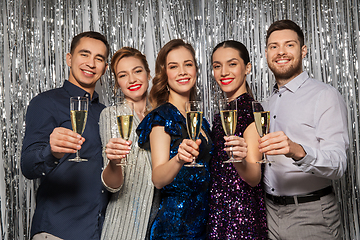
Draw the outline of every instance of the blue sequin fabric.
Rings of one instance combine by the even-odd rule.
[[[182,167],[172,183],[169,184],[160,190],[161,199],[159,208],[151,229],[150,239],[206,239],[206,226],[209,209],[208,205],[210,177],[209,166],[209,162],[211,158],[212,142],[209,134],[210,127],[207,121],[203,118],[203,129],[207,136],[208,141],[200,134],[202,142],[200,146],[200,154],[196,161],[205,165],[201,168]],[[170,159],[176,155],[180,144],[184,138],[188,138],[185,119],[175,106],[169,103],[165,103],[154,110],[147,115],[136,129],[139,136],[139,146],[149,150],[149,137],[152,127],[157,126],[164,126],[166,132],[171,136]]]
[[[225,140],[224,139],[225,134],[221,122],[220,115],[216,114],[214,118],[212,133],[212,139],[214,143],[214,154],[210,164],[211,173],[210,202],[210,209],[208,226],[209,228],[209,239],[267,239],[266,213],[265,208],[264,193],[261,182],[257,187],[252,187],[240,178],[233,164],[221,163],[229,158],[227,154],[223,149]],[[245,130],[254,120],[253,116],[251,103],[254,99],[246,93],[237,98],[238,117],[235,135],[242,137]]]

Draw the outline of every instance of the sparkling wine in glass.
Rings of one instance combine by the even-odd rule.
[[[234,99],[225,98],[227,99],[220,99],[219,101],[220,115],[223,128],[226,135],[229,136],[234,135],[237,123],[237,101]],[[234,152],[230,151],[230,158],[223,163],[242,162],[241,158],[238,160],[233,157],[233,153]]]
[[[252,104],[253,111],[256,128],[261,138],[262,137],[269,133],[270,123],[270,111],[265,111],[262,106],[261,102],[255,101],[253,101]],[[259,160],[258,163],[267,163],[272,162],[267,159],[266,154],[264,154],[264,160],[263,158],[260,162]]]
[[[191,140],[195,141],[197,140],[202,126],[203,112],[203,103],[200,101],[190,101],[185,103],[186,119],[187,130],[190,138]],[[196,157],[194,157],[192,162],[188,164],[184,164],[185,167],[202,167],[205,165],[197,163],[196,164],[195,158]]]
[[[128,141],[132,130],[133,122],[134,111],[134,107],[133,103],[123,99],[116,105],[117,115],[117,122],[118,128],[120,135],[120,137],[127,141]],[[126,155],[124,159],[121,163],[117,164],[117,166],[127,166],[134,165],[127,162],[127,156]]]
[[[70,100],[70,115],[72,126],[73,131],[81,135],[82,135],[83,131],[84,131],[87,120],[88,110],[88,98],[78,96],[80,97],[71,97]],[[77,150],[76,155],[76,157],[72,159],[69,159],[69,161],[80,162],[87,161],[89,160],[80,157],[79,154],[79,150]]]

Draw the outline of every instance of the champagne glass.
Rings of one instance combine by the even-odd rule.
[[[201,101],[190,101],[185,103],[186,119],[187,130],[190,138],[191,140],[196,141],[198,138],[201,129],[203,116],[203,105]],[[205,165],[197,163],[196,164],[195,158],[196,157],[194,157],[192,162],[188,164],[184,164],[185,167],[202,167]]]
[[[262,137],[269,133],[270,121],[270,111],[265,111],[262,106],[261,102],[255,101],[253,101],[252,104],[253,111],[256,128],[261,138]],[[264,160],[263,158],[260,162],[259,160],[258,163],[267,163],[272,162],[267,159],[266,154],[264,154]]]
[[[227,99],[220,99],[219,101],[220,115],[223,128],[226,135],[229,136],[234,135],[237,123],[237,101],[234,99],[225,98]],[[241,159],[238,160],[233,157],[233,153],[234,152],[230,151],[230,158],[223,163],[243,162],[242,161]]]
[[[124,140],[128,141],[132,130],[133,120],[134,111],[134,107],[133,103],[126,100],[127,99],[123,99],[116,105],[117,115],[117,122],[118,128],[121,138],[126,139]],[[127,162],[127,154],[124,159],[121,163],[115,165],[120,166],[129,166],[134,165]]]
[[[83,131],[84,131],[87,120],[88,110],[88,99],[89,98],[77,96],[79,97],[71,97],[70,100],[70,115],[72,127],[73,131],[81,135],[82,135]],[[76,157],[72,159],[69,159],[69,161],[80,162],[87,161],[89,160],[80,157],[79,154],[79,150],[77,150],[76,155]]]

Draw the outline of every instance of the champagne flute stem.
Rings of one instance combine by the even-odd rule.
[[[265,163],[270,163],[272,161],[268,160],[268,159],[266,154],[264,152],[264,159]]]
[[[231,151],[231,158],[234,159],[233,151]]]

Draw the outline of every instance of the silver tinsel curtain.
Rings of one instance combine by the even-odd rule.
[[[28,239],[31,220],[35,205],[35,193],[38,182],[26,180],[22,175],[20,168],[20,157],[24,127],[24,118],[27,106],[32,97],[39,93],[62,85],[69,73],[65,61],[65,56],[69,49],[71,40],[74,35],[86,30],[94,30],[102,32],[108,39],[113,53],[122,46],[133,46],[146,54],[153,74],[154,65],[157,52],[169,39],[182,38],[191,43],[195,47],[200,70],[198,81],[198,91],[201,97],[206,103],[206,117],[211,121],[216,107],[214,103],[220,93],[212,77],[210,58],[212,48],[219,42],[226,39],[234,39],[243,42],[249,49],[253,66],[252,73],[247,79],[258,99],[262,99],[270,94],[274,79],[268,69],[264,55],[266,30],[273,21],[281,19],[291,19],[299,24],[304,31],[309,52],[304,62],[305,69],[314,77],[335,87],[341,92],[348,106],[348,124],[351,144],[348,156],[348,169],[345,176],[334,184],[340,204],[345,235],[343,239],[360,239],[359,220],[359,193],[360,181],[359,154],[359,70],[360,42],[359,19],[360,9],[358,0],[221,0],[139,0],[135,1],[119,0],[0,0],[0,125],[2,132],[0,148],[1,153],[0,172],[0,233],[2,239]],[[115,102],[112,90],[114,84],[109,70],[96,87],[103,101],[107,106]]]

